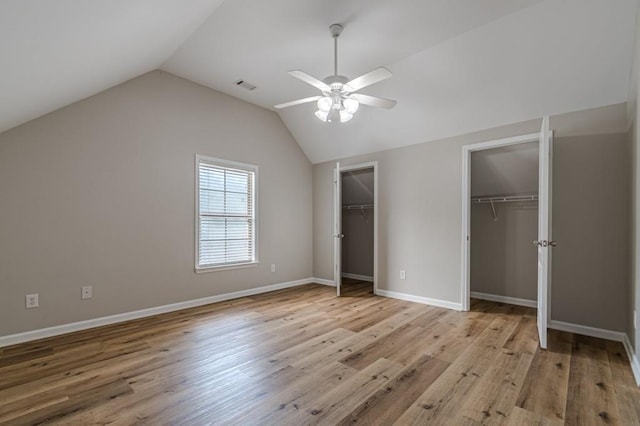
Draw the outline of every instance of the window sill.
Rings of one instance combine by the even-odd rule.
[[[259,260],[254,262],[244,263],[231,265],[215,266],[207,267],[195,268],[195,272],[199,274],[202,273],[206,273],[220,271],[239,269],[250,268],[256,267],[260,264]]]

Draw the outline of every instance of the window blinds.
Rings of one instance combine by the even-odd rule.
[[[202,268],[255,262],[255,205],[254,201],[255,171],[228,167],[200,160],[198,164],[199,193],[198,256],[198,266]]]

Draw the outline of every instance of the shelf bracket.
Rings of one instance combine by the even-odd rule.
[[[491,200],[490,203],[492,211],[494,223],[498,221],[497,215],[494,204],[493,200]]]
[[[369,221],[368,220],[368,217],[365,211],[364,207],[361,207],[360,211],[363,218],[364,218],[365,222]]]

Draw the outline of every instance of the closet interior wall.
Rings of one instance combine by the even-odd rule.
[[[374,173],[372,168],[361,170],[342,172],[342,232],[345,236],[342,240],[342,276],[346,278],[359,277],[373,282],[374,260]]]
[[[472,236],[471,247],[471,291],[488,294],[536,301],[537,297],[537,252],[532,242],[537,239],[538,213],[538,201],[529,201],[525,202],[505,203],[494,203],[497,218],[495,222],[490,204],[472,204],[471,221]]]
[[[538,236],[538,200],[474,203],[473,199],[478,197],[516,195],[537,195],[538,177],[538,148],[536,142],[513,146],[474,152],[471,159],[472,181],[471,226],[471,272],[470,289],[472,293],[478,293],[527,300],[533,302],[537,300],[537,250],[532,243]]]

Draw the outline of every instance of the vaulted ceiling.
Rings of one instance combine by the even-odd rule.
[[[0,5],[0,131],[7,129],[104,90],[159,67],[212,13],[223,0],[1,0]]]
[[[632,57],[637,0],[224,0],[5,0],[0,3],[0,132],[157,68],[162,69],[271,110],[274,104],[317,94],[315,89],[289,76],[286,71],[299,68],[321,79],[332,73],[333,47],[327,26],[336,22],[346,27],[340,39],[339,72],[352,78],[382,64],[394,72],[392,78],[362,91],[399,101],[393,111],[362,107],[351,122],[340,124],[321,123],[314,115],[313,103],[277,111],[312,163],[418,143],[540,117],[619,103],[627,100]],[[240,78],[257,86],[252,92],[234,85]]]

